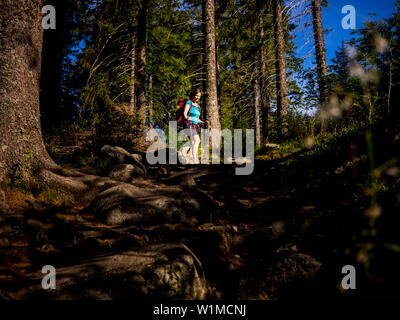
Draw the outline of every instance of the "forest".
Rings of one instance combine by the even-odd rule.
[[[346,31],[326,27],[338,1],[322,0],[1,0],[0,11],[0,301],[17,300],[221,300],[354,299],[391,299],[399,297],[400,237],[397,230],[400,220],[400,0],[391,0],[389,16],[381,15],[382,4],[369,0],[370,17],[358,22],[348,38],[332,45],[331,35]],[[149,161],[162,156],[180,161]],[[179,110],[188,122],[176,122]],[[238,174],[243,167],[251,168],[248,174]],[[356,10],[361,1],[353,0]],[[175,129],[186,129],[183,136]],[[346,16],[337,11],[340,20]]]

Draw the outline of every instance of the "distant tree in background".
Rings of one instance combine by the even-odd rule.
[[[261,104],[262,126],[262,133],[263,141],[266,142],[268,137],[268,131],[269,127],[268,122],[269,122],[270,104],[270,97],[268,87],[269,81],[268,83],[267,60],[268,60],[267,53],[267,43],[265,35],[264,18],[265,13],[266,9],[263,1],[261,1],[262,5],[260,9],[259,19],[259,23],[260,51],[260,88]]]
[[[286,66],[285,43],[282,16],[282,9],[281,0],[273,0],[274,33],[275,43],[276,62],[277,102],[277,121],[280,132],[281,139],[282,138],[288,135],[288,125],[287,121],[288,109],[288,91],[286,79]]]
[[[136,39],[135,32],[136,32],[134,24],[132,23],[132,38],[131,59],[131,71],[130,75],[131,79],[130,88],[130,108],[132,113],[134,113],[136,109],[136,101],[135,84],[136,64]]]
[[[328,73],[326,59],[324,32],[322,17],[321,8],[321,0],[311,0],[312,4],[313,22],[314,33],[315,43],[315,53],[317,66],[318,80],[319,85],[320,105],[321,109],[328,101],[328,97],[329,93],[327,81]],[[323,119],[322,129],[325,130],[326,125]]]
[[[146,65],[147,29],[148,11],[147,13],[148,0],[141,0],[138,15],[138,45],[137,68],[136,105],[136,114],[139,119],[139,126],[137,135],[136,140],[136,145],[143,146],[145,145],[146,133]]]
[[[214,0],[203,0],[203,26],[204,48],[205,83],[204,102],[205,106],[206,120],[208,120],[210,128],[215,129],[221,129],[221,126],[219,114],[217,82],[216,40],[215,29],[215,5]]]

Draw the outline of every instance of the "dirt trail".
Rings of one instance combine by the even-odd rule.
[[[223,297],[238,298],[269,298],[269,294],[276,294],[279,286],[279,279],[273,284],[266,284],[257,289],[248,273],[265,280],[266,273],[277,275],[279,271],[272,269],[272,262],[279,258],[279,252],[286,251],[285,263],[296,264],[298,251],[293,241],[296,237],[290,228],[291,217],[304,218],[304,212],[313,211],[312,206],[305,209],[292,199],[293,194],[283,193],[282,186],[274,189],[270,184],[277,183],[276,176],[269,179],[268,172],[263,164],[263,177],[258,176],[259,168],[250,176],[234,176],[234,165],[201,165],[165,166],[162,172],[149,170],[148,175],[132,181],[132,186],[150,190],[156,195],[172,187],[180,188],[186,192],[195,192],[199,203],[208,203],[201,209],[205,220],[194,225],[166,222],[146,224],[134,223],[111,225],[100,219],[93,211],[93,207],[86,202],[73,205],[64,204],[52,206],[34,199],[17,214],[12,214],[2,220],[3,242],[0,248],[3,261],[0,281],[3,295],[9,295],[14,298],[23,298],[21,288],[25,287],[27,279],[37,277],[39,266],[50,264],[60,267],[66,267],[84,263],[90,259],[106,254],[114,254],[159,243],[181,243],[187,245],[199,259],[204,270],[208,288],[206,297],[216,299]],[[304,273],[312,279],[319,269],[318,264],[306,256],[307,261]],[[297,271],[287,271],[295,280]],[[289,209],[290,215],[285,217],[284,209]],[[265,267],[260,270],[255,267],[261,263]],[[294,262],[288,262],[287,257],[294,257]],[[104,293],[91,298],[104,298]],[[186,181],[191,176],[192,185]],[[111,185],[102,189],[110,190]]]

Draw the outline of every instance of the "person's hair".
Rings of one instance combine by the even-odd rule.
[[[201,90],[200,89],[196,87],[197,88],[193,88],[190,94],[190,99],[193,99],[198,93],[202,94]]]

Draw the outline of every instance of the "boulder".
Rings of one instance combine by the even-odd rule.
[[[143,176],[145,175],[145,171],[140,167],[132,164],[124,164],[120,163],[122,164],[118,164],[110,171],[109,176],[109,177],[115,180],[123,182],[131,182],[133,178],[139,176]]]
[[[196,255],[203,262],[203,266],[209,280],[225,281],[232,282],[232,276],[229,272],[241,270],[250,258],[253,261],[259,261],[260,252],[264,252],[276,241],[276,236],[271,227],[264,227],[244,224],[234,225],[223,223],[218,224],[210,223],[206,223],[199,226],[193,227],[186,227],[179,225],[174,225],[164,224],[149,231],[148,235],[150,239],[156,239],[158,243],[162,241],[171,242],[180,242],[186,244]]]
[[[254,276],[247,276],[239,281],[239,289],[237,293],[237,298],[241,300],[263,300],[284,298],[313,297],[318,297],[319,290],[317,289],[319,280],[319,276],[322,264],[312,257],[306,254],[298,252],[295,250],[285,250],[277,251],[275,256],[264,270],[258,273],[248,273]]]
[[[56,270],[56,289],[48,290],[43,290],[41,284],[43,275],[39,271],[27,279],[25,285],[12,294],[19,299],[81,300],[93,299],[97,300],[126,299],[206,299],[208,292],[208,287],[200,261],[184,244],[161,243],[123,252],[100,256],[74,265],[59,267],[55,266]]]
[[[120,184],[104,191],[97,196],[92,202],[91,209],[99,219],[105,223],[112,225],[131,224],[139,224],[156,225],[166,223],[180,223],[193,226],[203,222],[208,198],[206,199],[202,193],[180,187],[151,188],[139,187],[127,184]]]
[[[305,290],[303,285],[308,282],[313,282],[316,278],[321,268],[322,264],[312,257],[304,253],[287,251],[285,251],[280,253],[276,259],[275,263],[268,268],[264,283],[270,295],[275,296],[281,296],[289,290],[298,293]]]
[[[122,148],[117,146],[113,147],[108,145],[104,145],[101,149],[102,152],[106,154],[110,157],[114,159],[119,163],[124,164],[132,164],[139,168],[143,170],[143,171],[146,176],[146,169],[143,163],[142,155],[138,154],[132,154]]]

